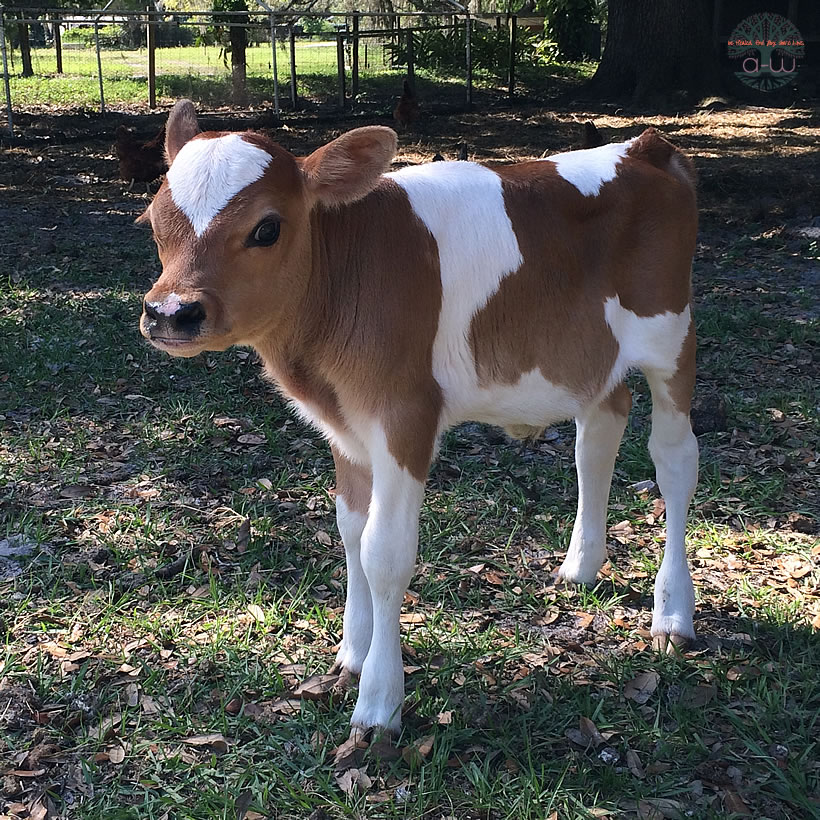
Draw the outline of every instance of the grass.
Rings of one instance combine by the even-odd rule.
[[[56,51],[52,48],[34,48],[33,53],[34,77],[22,77],[12,68],[10,86],[13,108],[85,107],[93,108],[99,105],[99,85],[96,52],[92,49],[65,49],[63,55],[64,74],[56,74]],[[169,105],[182,96],[213,105],[225,104],[232,99],[230,63],[218,46],[190,46],[157,49],[157,94],[160,105]],[[104,49],[102,53],[104,97],[108,106],[127,105],[147,106],[148,97],[148,50]],[[312,40],[296,44],[297,89],[300,96],[320,101],[336,101],[338,92],[336,41]],[[383,96],[392,101],[400,94],[405,67],[392,65],[380,41],[364,38],[360,42],[360,94],[358,102],[365,105],[374,97]],[[588,78],[595,69],[592,63],[550,65],[522,64],[519,68],[519,88],[524,90],[553,88]],[[246,51],[248,96],[255,105],[271,102],[273,94],[270,46],[250,46]],[[429,108],[451,98],[462,101],[465,81],[463,76],[446,76],[417,68],[417,75],[433,89],[426,99]],[[289,47],[280,44],[277,49],[277,71],[283,99],[289,94],[290,72]],[[474,70],[474,83],[477,88],[493,89],[504,82],[505,68],[500,65],[497,72],[481,69]],[[351,82],[350,58],[348,54],[346,72],[348,96]]]
[[[569,540],[575,499],[572,425],[561,425],[535,446],[512,445],[491,429],[470,424],[448,434],[430,478],[422,520],[422,548],[402,624],[408,705],[398,760],[384,760],[370,748],[356,767],[358,788],[334,767],[333,749],[346,738],[355,693],[289,702],[297,681],[329,667],[340,635],[345,574],[332,511],[332,464],[326,445],[289,414],[243,349],[176,361],[146,348],[135,331],[141,303],[157,265],[150,238],[129,224],[146,202],[104,181],[79,189],[65,182],[67,173],[103,176],[107,136],[80,145],[12,148],[0,166],[13,218],[0,226],[0,407],[0,539],[18,535],[32,552],[15,560],[21,573],[0,582],[0,755],[4,763],[0,809],[13,818],[42,807],[56,817],[115,820],[236,818],[247,794],[250,818],[464,818],[470,820],[588,820],[593,817],[808,818],[820,816],[818,642],[810,624],[820,611],[817,541],[795,522],[817,513],[816,310],[807,257],[747,219],[727,230],[718,199],[704,195],[704,226],[695,275],[700,348],[699,396],[718,391],[728,405],[729,429],[701,435],[702,469],[688,533],[697,590],[699,643],[682,657],[655,657],[647,646],[652,584],[663,539],[652,496],[629,489],[653,474],[646,450],[647,392],[636,378],[634,416],[617,465],[609,514],[611,551],[607,572],[594,589],[562,588],[551,579]],[[659,678],[643,704],[628,694],[628,683],[653,670]],[[289,138],[320,144],[323,125],[293,123]],[[475,151],[497,150],[499,133],[488,116]],[[553,139],[569,143],[573,111],[551,120]],[[180,558],[181,571],[164,579],[155,572]]]
[[[43,105],[93,106],[99,103],[99,87],[96,52],[92,49],[63,49],[63,75],[56,74],[56,51],[52,48],[36,48],[32,50],[35,77],[25,78],[13,73],[10,81],[14,106]],[[230,60],[219,46],[190,46],[158,49],[156,53],[157,91],[160,100],[171,101],[186,92],[198,100],[230,100]],[[107,49],[102,51],[104,93],[107,103],[146,103],[148,94],[148,54],[146,49],[134,50]],[[300,84],[309,86],[313,77],[328,78],[334,82],[337,74],[336,43],[316,40],[295,45],[297,76]],[[271,50],[269,46],[251,46],[246,51],[248,91],[252,99],[266,99],[272,95]],[[363,40],[360,47],[360,76],[364,79],[397,72],[387,62],[380,44]],[[282,84],[290,81],[290,57],[288,45],[279,45],[277,49],[277,75]]]

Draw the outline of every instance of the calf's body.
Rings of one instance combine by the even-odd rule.
[[[384,174],[395,149],[395,137],[387,128],[356,129],[300,161],[259,135],[199,134],[190,103],[178,103],[168,122],[169,177],[147,212],[159,247],[164,271],[146,299],[141,331],[158,347],[179,356],[246,343],[257,349],[269,375],[301,414],[330,440],[337,472],[337,518],[346,553],[349,583],[338,667],[361,677],[353,725],[398,729],[404,690],[398,621],[401,604],[415,564],[424,482],[442,431],[471,419],[525,432],[574,417],[580,505],[561,575],[568,581],[593,582],[606,557],[605,519],[613,465],[632,399],[622,380],[630,369],[642,369],[653,393],[651,451],[667,507],[667,543],[656,586],[652,632],[663,645],[693,638],[694,595],[685,555],[685,521],[697,474],[697,446],[687,418],[694,377],[694,333],[690,310],[690,270],[697,224],[693,177],[688,161],[652,129],[631,142],[493,169],[467,162],[435,163]]]

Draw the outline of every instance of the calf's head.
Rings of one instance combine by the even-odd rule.
[[[252,344],[277,333],[284,322],[294,320],[314,272],[315,223],[310,214],[317,208],[337,208],[368,195],[388,168],[397,148],[395,132],[375,125],[350,131],[301,160],[259,133],[200,132],[193,106],[187,99],[177,103],[170,114],[166,131],[166,152],[170,170],[152,203],[138,221],[151,224],[162,265],[162,273],[144,299],[140,331],[155,347],[177,356],[192,356],[204,350],[223,350],[233,344]]]

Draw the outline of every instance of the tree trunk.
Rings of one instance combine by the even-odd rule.
[[[246,73],[246,52],[248,37],[248,31],[246,27],[235,24],[244,22],[246,18],[231,18],[232,25],[229,29],[231,56],[232,91],[234,104],[242,106],[247,105]]]
[[[712,0],[609,0],[607,40],[601,62],[596,73],[587,86],[588,92],[596,96],[615,97],[631,96],[633,103],[641,103],[681,91],[692,97],[699,97],[719,90],[718,59],[711,40]]]
[[[22,73],[22,77],[30,77],[34,75],[33,69],[28,23],[21,22],[17,24],[19,44],[21,53]],[[21,11],[19,16],[24,17],[27,13]]]

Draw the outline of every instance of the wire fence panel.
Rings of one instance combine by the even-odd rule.
[[[386,106],[402,92],[402,80],[407,77],[413,86],[438,80],[432,106],[468,101],[472,82],[471,52],[479,57],[490,75],[511,76],[508,63],[509,16],[476,21],[466,15],[415,13],[393,14],[329,14],[296,16],[264,12],[239,13],[191,12],[169,13],[0,9],[7,55],[8,74],[4,78],[14,104],[22,107],[131,105],[166,104],[183,96],[214,106],[313,105],[343,107],[353,104]],[[25,44],[23,27],[28,31],[28,48]]]

